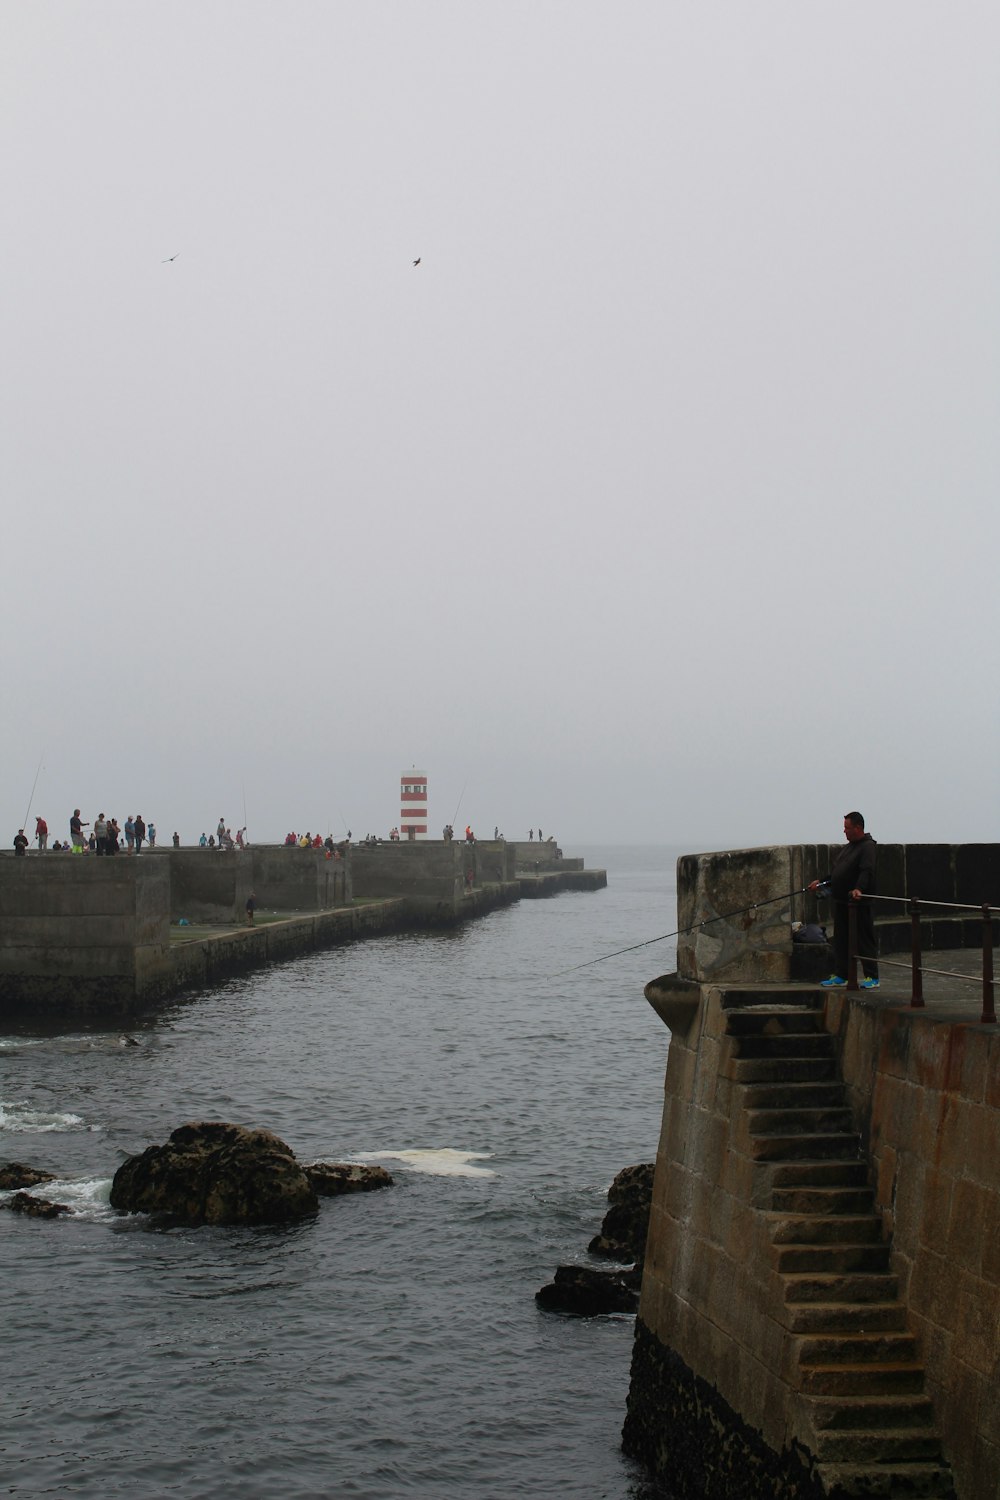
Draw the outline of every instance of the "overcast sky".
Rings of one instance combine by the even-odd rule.
[[[0,351],[3,517],[0,829],[8,847],[30,799],[58,837],[72,812],[141,813],[189,841],[224,817],[263,841],[297,829],[386,833],[398,819],[399,772],[413,764],[429,773],[432,832],[449,820],[522,838],[531,824],[572,843],[659,841],[706,847],[839,838],[843,811],[858,806],[880,840],[1000,840],[997,670],[1000,226],[1000,6],[990,3],[774,3],[256,0],[6,0],[0,7]]]

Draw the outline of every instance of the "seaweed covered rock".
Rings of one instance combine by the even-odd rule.
[[[591,1254],[642,1267],[649,1221],[655,1163],[644,1163],[625,1168],[615,1176],[608,1193],[609,1208],[603,1221],[600,1233],[587,1246]]]
[[[315,1192],[320,1196],[333,1196],[347,1193],[372,1191],[393,1185],[393,1177],[384,1167],[373,1165],[317,1162],[304,1168],[305,1173]]]
[[[0,1191],[22,1190],[55,1180],[52,1173],[16,1162],[10,1162],[0,1167]]]
[[[165,1145],[153,1146],[126,1161],[115,1174],[109,1199],[113,1207],[122,1211],[148,1213],[175,1223],[220,1225],[282,1223],[316,1213],[318,1206],[316,1192],[289,1146],[270,1131],[221,1122],[190,1122],[173,1131]]]
[[[50,1219],[71,1213],[70,1207],[65,1205],[34,1197],[25,1192],[19,1191],[1,1205],[10,1211],[32,1217]]]

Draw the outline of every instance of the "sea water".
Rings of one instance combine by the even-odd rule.
[[[234,1497],[571,1497],[625,1500],[647,1490],[642,1477],[619,1453],[634,1322],[626,1315],[580,1320],[540,1311],[533,1296],[560,1263],[585,1262],[616,1171],[656,1154],[668,1034],[642,996],[644,982],[674,966],[669,940],[579,969],[574,966],[673,930],[675,849],[598,848],[576,851],[609,870],[609,889],[522,902],[451,932],[382,938],[306,957],[174,1002],[122,1035],[119,1029],[7,1027],[0,1035],[0,1161],[18,1160],[58,1174],[36,1193],[71,1206],[72,1216],[48,1222],[1,1212],[4,1380],[0,1396],[0,1490],[11,1495]],[[289,1228],[153,1230],[143,1216],[118,1216],[108,1204],[111,1179],[120,1162],[191,1119],[225,1119],[275,1130],[302,1160],[379,1161],[395,1176],[392,1190],[321,1201],[319,1216]]]

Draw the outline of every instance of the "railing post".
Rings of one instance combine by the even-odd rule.
[[[911,955],[912,971],[911,1008],[920,1008],[925,1006],[922,985],[922,951],[919,909],[917,899],[911,899],[910,904],[911,926]]]
[[[984,902],[982,907],[983,919],[983,938],[982,942],[983,962],[983,1007],[981,1023],[996,1023],[994,992],[992,922],[990,906]]]
[[[858,992],[859,988],[857,976],[857,903],[848,897],[847,901],[848,911],[848,954],[847,991],[852,992]]]

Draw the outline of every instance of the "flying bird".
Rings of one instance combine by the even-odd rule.
[[[421,257],[417,257],[412,263],[414,267],[419,266],[421,262]]]
[[[176,260],[179,255],[179,251],[178,253],[161,261],[162,264],[169,263]]]

